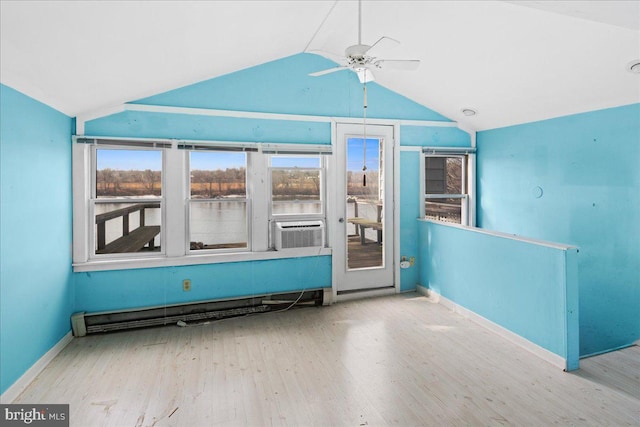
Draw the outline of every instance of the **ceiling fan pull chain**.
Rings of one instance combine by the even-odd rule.
[[[366,131],[367,101],[366,75],[367,70],[364,70],[365,80],[363,87],[363,132],[364,136],[363,145],[363,187],[366,186],[366,172],[367,168],[366,163],[366,153],[367,135]]]

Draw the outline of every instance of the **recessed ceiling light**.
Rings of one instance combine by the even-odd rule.
[[[640,74],[640,59],[637,59],[632,61],[627,64],[627,69],[628,71],[633,73]]]
[[[465,108],[461,109],[462,113],[466,116],[474,116],[478,113],[476,111],[470,108]]]

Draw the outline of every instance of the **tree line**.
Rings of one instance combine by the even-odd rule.
[[[96,176],[96,192],[98,197],[103,196],[107,196],[111,197],[118,196],[135,196],[152,195],[157,196],[161,195],[161,172],[149,169],[143,170],[133,170],[125,171],[106,168],[97,171]]]
[[[161,195],[161,172],[148,169],[144,170],[131,170],[125,171],[106,168],[97,171],[96,178],[96,192],[98,197],[141,196],[151,195],[156,196]],[[207,198],[218,198],[230,196],[246,196],[246,168],[228,168],[215,170],[192,170],[190,178],[190,189],[192,197]],[[277,198],[317,197],[320,193],[320,173],[316,171],[289,169],[291,170],[274,170],[272,174],[272,194]]]

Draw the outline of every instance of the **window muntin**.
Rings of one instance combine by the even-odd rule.
[[[247,155],[243,152],[209,151],[190,151],[189,156],[190,171],[189,194],[189,251],[213,250],[248,249],[249,243],[247,180]]]
[[[271,211],[272,216],[285,215],[322,215],[324,211],[322,192],[323,175],[321,166],[322,160],[319,155],[273,155],[270,157]]]
[[[143,253],[153,253],[162,252],[161,240],[162,230],[162,180],[163,158],[162,150],[103,148],[95,148],[93,152],[93,179],[92,198],[90,202],[93,228],[93,245],[92,256],[106,256],[114,254]]]
[[[466,178],[467,156],[460,155],[454,156],[439,155],[430,156],[426,155],[425,160],[425,218],[461,224],[467,224],[468,199]]]

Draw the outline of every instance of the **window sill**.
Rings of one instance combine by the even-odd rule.
[[[245,252],[210,254],[194,254],[178,257],[170,257],[164,256],[139,258],[94,260],[82,263],[73,263],[73,272],[87,272],[132,269],[209,264],[251,261],[306,257],[317,256],[324,256],[332,254],[332,248],[298,248],[293,250],[254,252]]]

